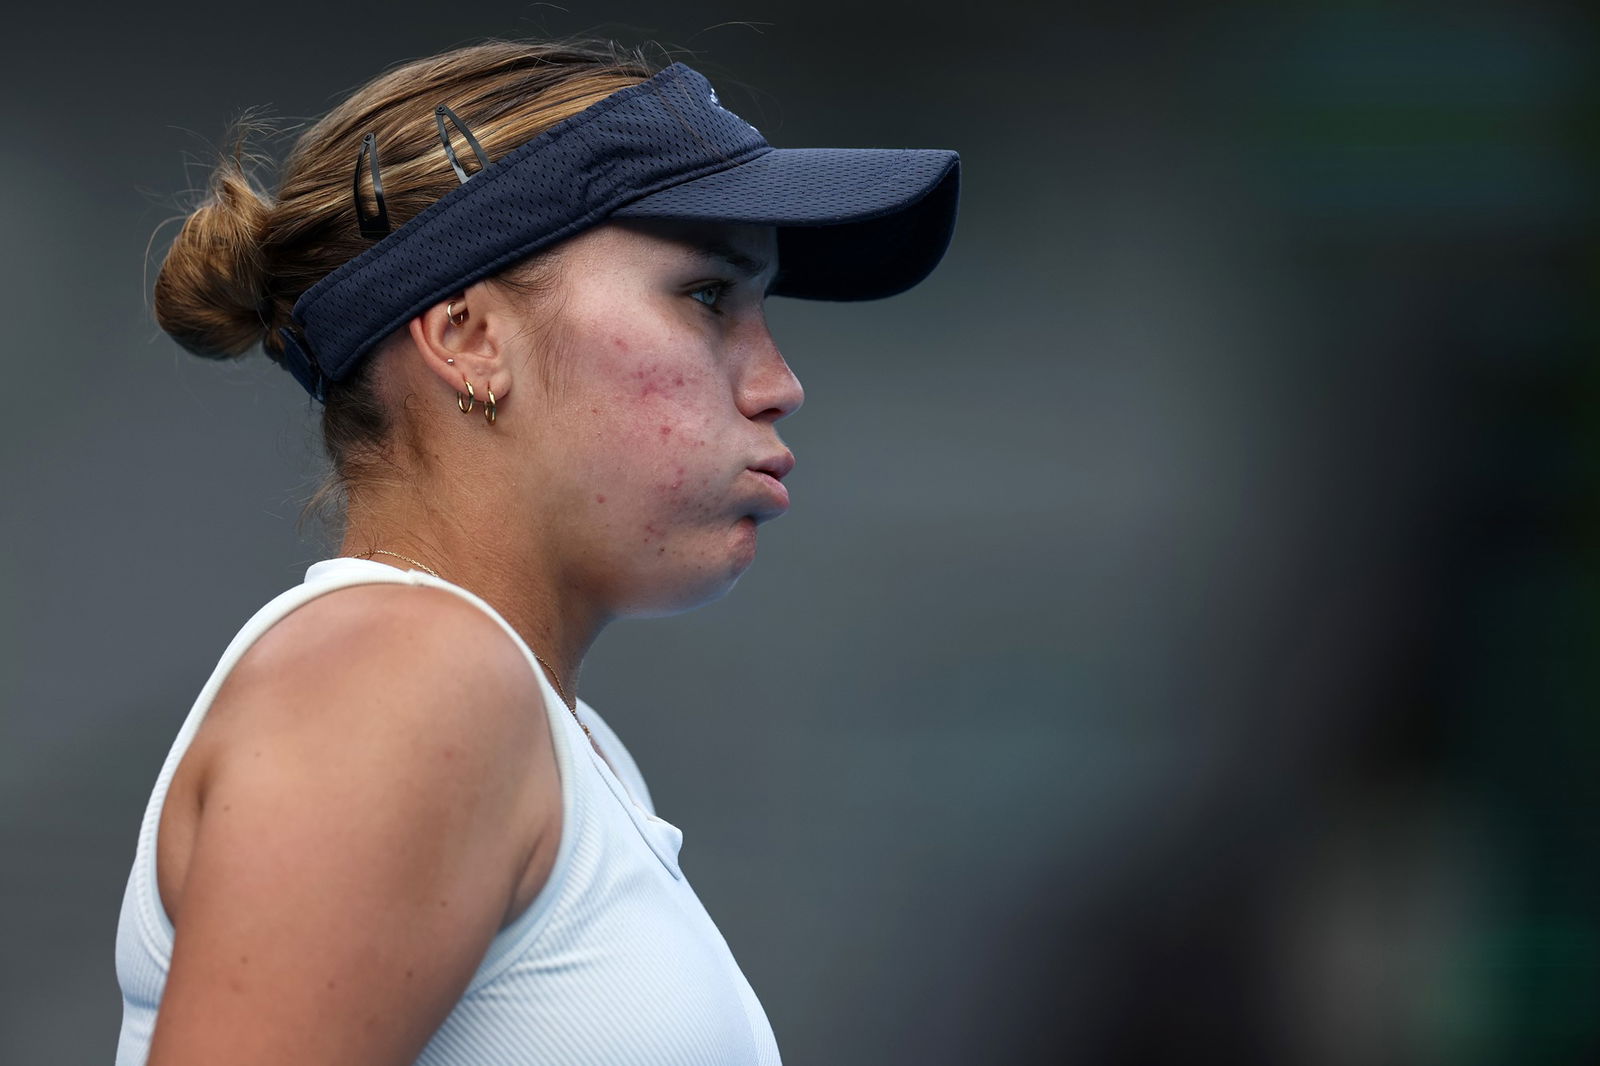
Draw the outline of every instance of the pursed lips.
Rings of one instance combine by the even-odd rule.
[[[774,517],[788,510],[790,503],[788,488],[781,483],[781,479],[792,470],[795,462],[794,456],[786,450],[778,455],[761,461],[748,469],[762,484],[775,509],[764,517]]]

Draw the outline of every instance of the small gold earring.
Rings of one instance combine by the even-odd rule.
[[[452,301],[447,304],[447,316],[453,324],[459,325],[467,319],[468,313],[465,308],[459,312],[455,312],[455,301]]]
[[[485,406],[485,416],[488,424],[493,424],[496,417],[496,404],[494,395],[491,388],[486,386],[486,390],[488,394],[488,399]]]
[[[454,365],[455,360],[452,358],[447,358],[446,362],[449,365]]]
[[[458,391],[457,394],[458,408],[464,413],[469,413],[473,406],[475,399],[473,388],[469,380],[463,375],[463,380],[466,384],[468,396],[463,404],[463,398]]]

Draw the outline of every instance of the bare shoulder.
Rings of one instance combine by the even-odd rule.
[[[484,611],[456,594],[440,588],[384,583],[344,587],[314,598],[288,614],[261,636],[236,666],[234,673],[248,686],[344,684],[367,682],[392,670],[425,672],[447,685],[451,676],[474,671],[474,681],[535,685],[531,670],[511,637]]]
[[[406,741],[460,744],[489,756],[507,741],[534,738],[541,720],[527,713],[528,700],[537,698],[537,679],[512,637],[481,609],[447,590],[423,586],[376,584],[342,588],[310,600],[277,622],[259,638],[233,668],[207,714],[220,744],[212,748],[212,759],[239,758],[237,740],[304,730],[331,742],[350,732],[349,739],[391,747]]]
[[[550,743],[546,715],[537,712],[538,682],[513,638],[479,608],[444,589],[388,584],[342,588],[308,602],[270,628],[235,666],[208,714],[202,779],[196,782],[197,811],[175,923],[176,941],[151,1062],[212,1061],[242,1036],[263,1061],[410,1061],[460,995],[506,915],[534,847],[550,824],[549,784],[528,769]],[[361,1019],[395,1019],[376,1031]]]

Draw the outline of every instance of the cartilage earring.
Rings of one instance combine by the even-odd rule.
[[[458,325],[465,321],[468,316],[468,311],[464,308],[458,312],[455,309],[455,301],[452,301],[447,304],[447,316],[452,323]]]
[[[463,413],[469,413],[471,410],[475,401],[474,391],[470,381],[463,375],[463,380],[466,385],[468,396],[464,399],[458,391],[457,393],[458,407]]]
[[[496,404],[494,395],[491,388],[486,385],[486,390],[488,394],[488,399],[485,406],[485,416],[488,424],[493,424],[496,417]]]

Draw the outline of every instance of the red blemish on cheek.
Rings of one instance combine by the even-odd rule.
[[[644,543],[649,543],[653,536],[658,536],[660,531],[655,528],[652,524],[646,524],[645,528],[646,534],[644,538]]]
[[[659,432],[663,437],[670,436],[672,432],[670,425],[661,425]]]
[[[634,380],[640,382],[640,395],[642,399],[657,394],[666,394],[675,388],[679,388],[685,385],[684,376],[672,374],[669,368],[664,367],[657,363],[650,363],[632,370],[630,377]]]
[[[630,350],[630,347],[622,337],[618,336],[613,338],[614,344],[619,351],[626,352]]]
[[[602,494],[597,494],[595,498],[596,502],[602,504],[606,502],[606,496]]]
[[[671,484],[670,488],[675,491],[681,488],[684,480],[683,476],[684,472],[684,468],[680,466],[677,470],[677,479]]]

